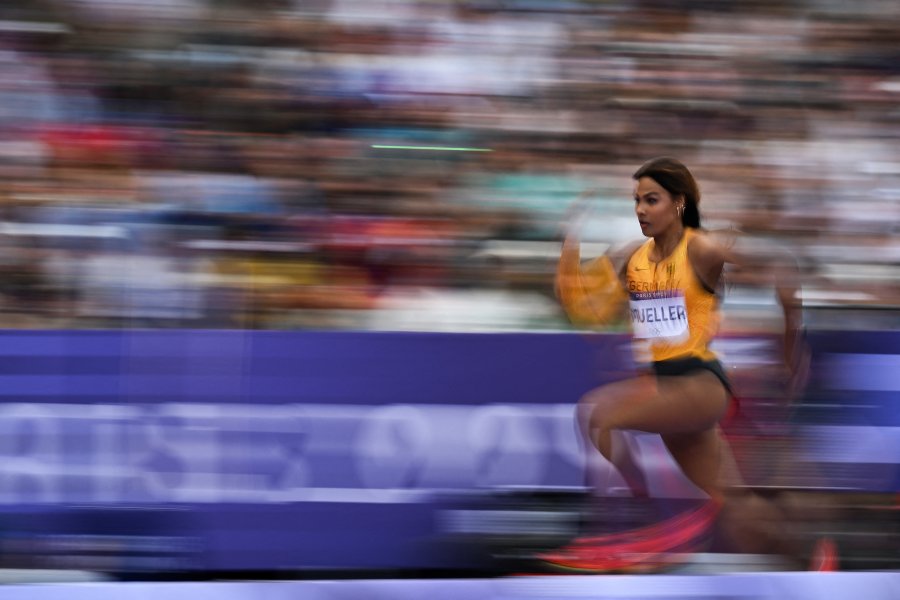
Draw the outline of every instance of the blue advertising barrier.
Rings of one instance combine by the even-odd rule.
[[[481,335],[416,333],[123,330],[117,331],[7,331],[0,338],[0,401],[63,403],[95,403],[109,400],[118,404],[182,402],[245,403],[302,403],[372,405],[416,403],[433,404],[546,403],[569,402],[597,382],[597,359],[605,361],[604,370],[619,367],[625,357],[614,353],[621,338],[600,336],[589,338],[564,334],[523,334]]]
[[[100,570],[252,570],[318,568],[420,568],[454,566],[429,540],[436,530],[432,491],[514,484],[534,486],[571,484],[581,479],[581,459],[572,424],[572,401],[628,362],[617,338],[522,334],[495,336],[238,331],[146,331],[10,331],[0,341],[0,505],[3,509],[4,556],[45,567],[73,567]]]
[[[597,384],[625,377],[632,367],[629,348],[623,336],[556,333],[474,334],[141,330],[120,331],[7,331],[0,338],[0,522],[4,556],[49,567],[74,567],[101,570],[206,570],[441,568],[470,565],[433,543],[439,517],[433,499],[445,492],[503,487],[544,488],[582,485],[585,459],[573,426],[574,403]],[[881,491],[900,491],[900,391],[895,374],[900,355],[898,333],[815,333],[811,339],[816,366],[808,395],[797,411],[808,459],[861,468],[834,470],[831,485]],[[725,361],[730,367],[775,360],[771,340],[724,339]]]

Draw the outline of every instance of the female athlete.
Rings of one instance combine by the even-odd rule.
[[[741,258],[700,228],[700,191],[690,171],[676,159],[661,157],[647,162],[633,174],[635,212],[646,241],[582,265],[578,240],[570,233],[564,242],[556,280],[558,297],[571,319],[578,324],[606,323],[621,315],[625,300],[639,362],[650,363],[645,373],[630,379],[609,384],[584,395],[577,408],[581,436],[615,466],[635,496],[646,496],[648,487],[621,432],[631,430],[659,434],[683,474],[710,498],[699,511],[638,531],[636,536],[611,535],[584,539],[541,558],[560,566],[589,571],[633,571],[657,567],[666,556],[689,548],[696,535],[719,517],[737,524],[729,529],[745,550],[781,552],[779,537],[771,531],[778,520],[777,511],[743,487],[733,459],[718,425],[733,401],[729,381],[710,344],[718,328],[718,291],[725,262],[739,262]],[[778,291],[785,315],[784,357],[798,357],[801,342],[798,296],[790,284],[782,281]],[[739,513],[756,515],[748,529],[748,518],[728,519]]]

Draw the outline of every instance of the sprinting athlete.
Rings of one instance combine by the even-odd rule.
[[[630,430],[659,434],[669,452],[688,479],[707,495],[710,502],[692,513],[625,535],[587,537],[542,558],[560,566],[588,571],[635,571],[661,564],[667,554],[692,550],[692,542],[720,516],[727,517],[742,512],[759,516],[757,531],[748,531],[746,518],[732,531],[740,546],[752,551],[781,551],[775,510],[743,487],[727,444],[717,426],[734,400],[729,381],[710,344],[719,329],[719,283],[726,262],[737,262],[740,258],[700,228],[700,191],[690,171],[676,159],[663,157],[646,162],[633,174],[635,213],[646,241],[582,265],[578,240],[570,233],[563,244],[556,285],[560,301],[576,324],[603,324],[621,315],[625,301],[638,360],[648,366],[645,372],[631,379],[612,383],[589,392],[580,400],[577,413],[582,437],[616,467],[635,496],[647,495],[647,485],[621,433]],[[786,358],[798,356],[801,341],[798,297],[790,282],[780,281],[779,294],[784,313]]]

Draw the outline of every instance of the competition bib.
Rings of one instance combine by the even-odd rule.
[[[643,339],[682,337],[688,333],[688,321],[684,295],[681,291],[674,290],[650,292],[631,292],[630,297],[630,313],[633,333],[634,337]]]

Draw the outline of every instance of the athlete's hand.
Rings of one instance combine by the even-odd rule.
[[[586,189],[570,204],[566,211],[561,223],[561,235],[563,239],[571,242],[578,239],[580,231],[582,230],[592,211],[591,201],[596,197],[599,191],[599,187],[595,186]]]
[[[569,206],[560,224],[560,234],[563,240],[560,261],[556,274],[554,284],[554,289],[556,297],[561,300],[564,293],[564,289],[573,287],[580,276],[580,233],[590,213],[590,205],[589,201],[596,193],[598,188],[592,187],[582,192]]]

